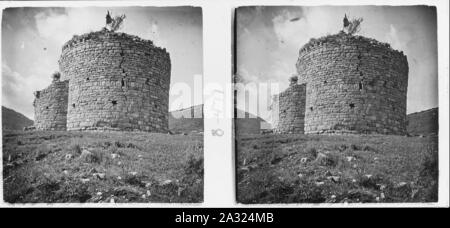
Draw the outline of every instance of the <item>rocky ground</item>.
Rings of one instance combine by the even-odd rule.
[[[438,136],[407,137],[403,136],[387,136],[377,135],[355,136],[288,135],[274,135],[241,135],[237,137],[236,142],[238,160],[237,169],[238,201],[242,203],[325,203],[396,202],[437,202],[438,178]]]
[[[168,202],[203,202],[203,136],[199,134],[185,134],[173,135],[152,133],[118,132],[77,132],[3,131],[3,179],[4,201],[11,203],[63,203],[67,202],[84,203]]]

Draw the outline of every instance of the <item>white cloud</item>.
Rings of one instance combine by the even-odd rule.
[[[38,31],[41,37],[52,40],[60,44],[62,44],[69,40],[73,35],[78,34],[82,34],[87,32],[96,30],[100,30],[104,25],[103,11],[100,12],[98,9],[76,8],[67,9],[66,14],[62,14],[56,13],[52,11],[46,11],[36,14],[35,18]]]
[[[32,105],[34,98],[33,91],[40,90],[44,88],[49,85],[50,81],[50,76],[47,80],[43,80],[35,75],[31,75],[26,78],[17,72],[12,70],[4,61],[2,64],[2,105],[13,109],[23,114],[32,120],[34,116],[34,109]]]
[[[243,81],[244,83],[249,82],[257,82],[259,80],[257,76],[250,74],[248,70],[245,67],[241,66],[237,68],[239,69],[238,70],[237,75],[239,76],[239,80]]]
[[[326,11],[316,8],[304,8],[302,12],[285,10],[283,11],[272,19],[273,25],[273,30],[277,41],[278,48],[271,54],[273,59],[270,74],[274,79],[281,83],[279,88],[283,89],[287,87],[289,77],[296,73],[295,62],[298,57],[298,52],[301,47],[308,42],[311,38],[315,38],[338,32],[341,22],[336,20],[336,16],[331,14]]]
[[[37,28],[40,36],[43,38],[52,40],[62,45],[74,35],[80,35],[88,32],[100,30],[105,24],[104,14],[106,15],[103,9],[91,8],[66,8],[66,14],[61,14],[50,11],[46,11],[39,13],[35,16]],[[139,36],[143,38],[152,40],[157,46],[166,47],[167,45],[160,35],[160,31],[158,23],[154,20],[148,20],[146,14],[137,14],[132,11],[123,10],[121,11],[110,11],[113,16],[125,13],[127,17],[120,31]]]
[[[158,22],[151,22],[150,27],[149,25],[149,30],[148,39],[152,40],[155,45],[161,47],[166,47],[167,45],[163,40],[160,35],[159,27],[157,23]]]
[[[336,21],[336,17],[326,12],[326,11],[315,8],[305,8],[302,14],[285,10],[279,15],[273,18],[274,30],[276,36],[280,42],[285,44],[291,48],[295,48],[297,52],[302,45],[308,42],[310,38],[323,36],[328,34],[337,32],[340,21]],[[292,22],[291,19],[300,17],[300,19]]]
[[[390,24],[390,26],[389,33],[387,33],[385,38],[386,42],[390,44],[392,48],[393,48],[397,50],[405,50],[407,49],[406,45],[407,41],[404,41],[406,40],[400,38],[397,30],[394,25]]]

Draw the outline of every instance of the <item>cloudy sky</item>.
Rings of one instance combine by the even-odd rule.
[[[170,54],[172,65],[171,85],[181,82],[193,87],[194,75],[203,75],[202,54],[202,15],[201,8],[183,7],[133,7],[111,8],[91,7],[89,8],[11,8],[3,10],[2,25],[2,105],[17,110],[33,120],[34,112],[32,104],[34,98],[33,91],[40,90],[48,86],[51,82],[51,74],[58,70],[58,62],[62,45],[74,35],[99,30],[104,26],[106,11],[111,10],[113,15],[126,14],[126,18],[120,32],[125,32],[146,39],[152,39],[156,46],[165,47]],[[170,101],[179,100],[180,95],[170,95]],[[180,108],[170,105],[171,109]]]
[[[334,6],[324,7],[289,7],[269,6],[267,7],[249,7],[239,8],[236,13],[237,21],[237,73],[246,81],[260,82],[275,81],[282,82],[279,89],[285,89],[288,84],[288,78],[296,72],[295,65],[300,47],[306,43],[312,38],[338,33],[342,28],[342,20],[345,13],[351,18],[361,17],[364,19],[359,34],[367,37],[374,38],[380,41],[390,43],[394,49],[401,50],[407,55],[409,66],[409,83],[407,101],[407,113],[420,111],[438,106],[437,79],[437,44],[436,13],[435,9],[424,6],[386,7],[381,6],[343,7]],[[259,113],[263,117],[268,113]],[[255,112],[250,106],[250,112]]]

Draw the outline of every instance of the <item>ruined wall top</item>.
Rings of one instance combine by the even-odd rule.
[[[392,48],[390,44],[378,41],[374,39],[362,36],[356,35],[351,35],[342,31],[336,34],[325,36],[318,38],[313,38],[307,43],[300,48],[299,53],[300,56],[305,53],[313,49],[321,47],[321,46],[329,44],[334,45],[340,45],[352,43],[356,44],[369,45],[374,48],[380,48],[388,50],[395,54],[397,54],[405,58],[407,57],[404,55],[403,51],[399,51]]]
[[[140,37],[132,35],[126,33],[114,32],[110,31],[105,28],[101,29],[103,30],[83,34],[81,35],[75,35],[68,41],[64,44],[62,48],[62,52],[69,48],[78,44],[90,41],[94,41],[99,42],[105,40],[121,40],[127,42],[132,42],[137,45],[141,44],[147,46],[151,46],[152,49],[160,51],[164,53],[169,54],[165,48],[158,47],[154,45],[153,41],[140,38]]]
[[[44,95],[48,94],[53,93],[56,88],[67,87],[69,82],[68,80],[61,80],[57,79],[59,80],[53,80],[50,85],[45,88],[44,89],[35,91],[34,94],[35,98],[38,99],[43,95]]]

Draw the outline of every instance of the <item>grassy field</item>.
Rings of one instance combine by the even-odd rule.
[[[103,202],[107,203],[138,202],[203,202],[203,135],[173,135],[152,133],[118,132],[43,132],[3,131],[3,173],[4,201],[11,203],[24,203]]]
[[[360,136],[291,135],[241,135],[236,139],[237,153],[237,181],[238,201],[242,203],[329,203],[388,202],[430,202],[437,201],[438,177],[438,136],[414,137],[370,135]]]

